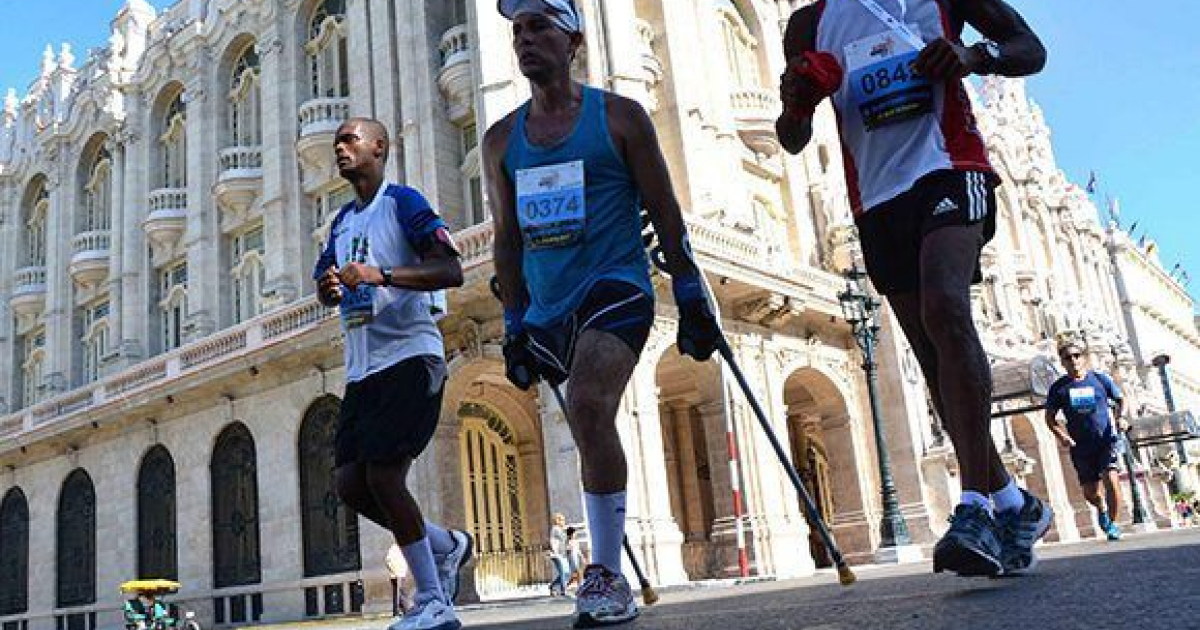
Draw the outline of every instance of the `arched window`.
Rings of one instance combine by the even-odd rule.
[[[728,0],[723,0],[717,5],[726,59],[733,88],[759,88],[762,84],[758,60],[758,42],[747,25],[746,21],[739,8]]]
[[[159,309],[161,342],[162,350],[167,351],[180,347],[183,342],[183,331],[187,310],[187,291],[188,269],[186,261],[180,261],[166,267],[160,274],[159,292],[160,298],[158,303]]]
[[[83,350],[83,382],[93,382],[99,379],[104,362],[109,346],[109,319],[110,303],[106,298],[97,302],[82,307],[83,325],[83,334],[81,338],[81,343]]]
[[[311,98],[343,98],[349,96],[349,91],[345,18],[345,0],[322,0],[315,10],[309,22],[308,40],[305,46],[310,72]]]
[[[28,611],[29,523],[28,504],[24,493],[17,487],[9,489],[0,505],[0,616],[20,614]]]
[[[262,136],[260,110],[260,87],[259,58],[253,45],[248,45],[235,64],[227,97],[229,102],[229,133],[231,146],[244,147],[261,146]]]
[[[177,189],[186,187],[187,177],[186,148],[186,112],[181,91],[171,102],[166,111],[162,120],[162,133],[159,138],[159,144],[161,163],[160,171],[161,187]]]
[[[96,157],[89,171],[89,177],[83,188],[83,212],[79,219],[77,233],[94,231],[109,230],[111,222],[110,210],[111,200],[111,160],[109,152],[102,147],[97,152]]]
[[[239,323],[251,319],[260,313],[262,292],[265,281],[263,226],[259,223],[244,232],[232,237],[232,245],[233,263],[231,268],[233,308],[234,323]]]
[[[487,406],[465,402],[460,411],[463,424],[460,441],[461,458],[465,467],[464,488],[468,522],[476,539],[479,551],[483,553],[519,550],[524,548],[525,501],[518,452],[512,431],[500,416]]]
[[[260,583],[261,574],[256,457],[254,441],[248,429],[242,423],[234,423],[224,429],[217,438],[210,466],[212,497],[213,559],[214,587],[221,588]]]
[[[28,215],[25,226],[26,255],[25,260],[26,266],[37,267],[44,267],[46,263],[46,228],[49,209],[49,194],[43,183],[39,182],[33,196],[33,203]]]
[[[460,167],[460,171],[464,185],[464,228],[479,224],[489,219],[490,215],[484,202],[481,175],[481,163],[480,150],[478,146],[478,128],[473,118],[463,124],[460,133],[460,146],[463,157]]]
[[[139,576],[172,579],[178,578],[176,532],[176,492],[175,467],[172,457],[165,447],[156,444],[144,457],[138,473],[137,490],[137,563]]]
[[[361,565],[357,516],[337,498],[334,487],[334,439],[339,409],[339,400],[332,396],[324,396],[310,405],[301,424],[298,443],[304,566],[304,575],[310,577],[359,570]]]
[[[58,505],[56,558],[57,564],[57,606],[64,608],[91,604],[96,602],[95,574],[96,564],[96,522],[95,511],[96,503],[93,482],[83,469],[76,469],[64,480]]]
[[[40,327],[24,335],[24,360],[22,364],[22,403],[26,408],[38,402],[41,396],[41,389],[45,359],[45,327]]]

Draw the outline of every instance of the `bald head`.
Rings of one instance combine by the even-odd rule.
[[[390,140],[388,132],[384,124],[377,120],[372,118],[362,117],[354,117],[347,120],[343,123],[342,127],[353,126],[357,128],[357,132],[364,141],[369,142],[382,141],[383,155],[382,159],[386,160],[387,155],[390,145]]]

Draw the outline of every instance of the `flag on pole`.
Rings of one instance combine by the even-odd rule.
[[[1095,194],[1096,191],[1097,177],[1096,173],[1093,169],[1090,173],[1088,182],[1086,186],[1086,191],[1088,195]]]

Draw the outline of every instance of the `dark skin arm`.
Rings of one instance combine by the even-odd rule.
[[[527,299],[523,275],[523,242],[515,209],[515,187],[504,168],[503,159],[515,117],[511,114],[488,129],[483,142],[483,157],[485,173],[493,214],[493,223],[495,232],[494,253],[494,266],[504,308],[515,311],[525,309]]]
[[[699,269],[683,249],[683,237],[686,231],[680,205],[675,195],[666,162],[658,142],[655,129],[649,116],[638,102],[611,93],[608,97],[608,124],[615,145],[620,152],[639,191],[642,202],[654,226],[670,274],[674,277],[699,274]]]
[[[1026,76],[1039,72],[1046,63],[1046,50],[1039,39],[1019,13],[1002,0],[951,0],[950,9],[954,19],[970,25],[999,46],[1000,56],[992,71],[1000,75],[1012,77]],[[790,68],[804,63],[800,56],[806,51],[813,50],[816,14],[814,6],[809,5],[795,12],[789,21],[783,44],[789,68],[781,78],[781,97],[785,110],[776,123],[777,134],[784,149],[793,154],[799,153],[812,138],[811,116],[796,115],[795,109],[811,111],[820,100],[809,81],[795,75]],[[926,45],[916,61],[917,70],[932,80],[941,82],[958,80],[983,70],[983,58],[978,51],[942,37]]]
[[[418,291],[432,291],[461,286],[463,282],[463,273],[458,253],[441,241],[431,241],[419,251],[421,262],[412,266],[392,267],[392,287]],[[359,263],[351,263],[344,268],[330,267],[318,280],[318,300],[327,307],[337,306],[341,299],[342,285],[353,289],[360,284],[383,285],[383,276],[380,268]]]

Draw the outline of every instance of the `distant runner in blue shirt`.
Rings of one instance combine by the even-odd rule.
[[[1068,373],[1054,383],[1047,394],[1046,407],[1046,422],[1061,444],[1070,449],[1070,455],[1085,497],[1098,511],[1100,528],[1110,540],[1119,540],[1121,532],[1115,521],[1120,515],[1121,497],[1117,467],[1119,436],[1116,429],[1125,430],[1129,426],[1122,418],[1125,403],[1120,389],[1107,374],[1089,369],[1089,357],[1085,347],[1079,342],[1069,340],[1060,344],[1058,351],[1061,360]],[[1066,430],[1056,419],[1060,411],[1066,419]],[[1105,485],[1106,502],[1099,492],[1101,482]],[[1114,406],[1115,414],[1110,414],[1109,404]],[[1118,425],[1114,429],[1114,416]]]

